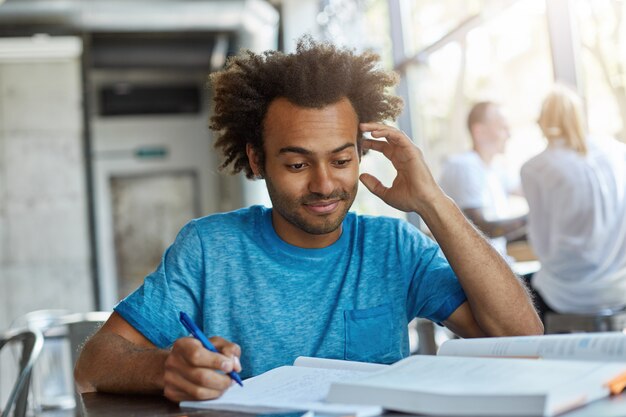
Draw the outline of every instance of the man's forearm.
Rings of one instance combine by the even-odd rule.
[[[543,329],[526,289],[503,259],[465,217],[451,199],[442,194],[440,198],[421,210],[420,214],[438,242],[456,274],[467,296],[472,311],[478,324],[485,333],[491,336],[531,334],[542,333]]]
[[[120,393],[162,393],[164,384],[163,380],[164,370],[164,365],[168,352],[160,349],[137,346],[117,334],[110,332],[99,332],[86,343],[76,365],[74,373],[78,391],[82,393],[92,391]]]

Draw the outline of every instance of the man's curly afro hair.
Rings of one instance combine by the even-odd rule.
[[[246,51],[229,59],[224,70],[210,74],[210,78],[214,91],[215,108],[209,127],[219,133],[214,147],[221,149],[225,159],[219,169],[224,169],[232,164],[231,173],[235,174],[243,170],[249,179],[254,176],[246,155],[246,144],[250,143],[260,157],[261,165],[265,160],[263,149],[263,123],[268,107],[273,100],[280,97],[285,98],[297,106],[312,108],[320,108],[336,102],[347,96],[356,112],[359,122],[378,122],[395,119],[401,111],[403,103],[399,97],[389,94],[384,90],[397,84],[397,74],[379,69],[379,56],[371,52],[357,54],[350,50],[340,48],[328,43],[317,42],[307,36],[299,39],[295,53],[287,54],[276,51],[267,51],[262,54]]]

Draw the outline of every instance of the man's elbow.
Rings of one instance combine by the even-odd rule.
[[[543,324],[539,318],[537,317],[536,319],[531,321],[525,330],[523,335],[543,335],[544,333],[544,328]]]
[[[94,386],[88,379],[81,368],[77,365],[74,369],[74,376],[75,386],[78,393],[81,394],[88,392],[95,392],[96,390]]]
[[[90,345],[91,339],[85,343],[75,364],[73,373],[76,389],[80,394],[87,392],[92,392],[96,391],[96,388],[92,381],[92,377],[90,368],[93,364],[90,358],[90,351],[92,348]]]

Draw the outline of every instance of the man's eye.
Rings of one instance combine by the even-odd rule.
[[[343,160],[339,160],[335,161],[335,165],[340,166],[344,166],[348,164],[351,160],[352,159],[345,159]]]
[[[288,165],[289,168],[295,170],[299,170],[305,167],[305,163],[295,163],[297,164],[292,164]]]

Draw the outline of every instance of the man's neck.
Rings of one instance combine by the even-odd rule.
[[[485,165],[489,166],[493,160],[496,154],[496,153],[489,150],[481,149],[474,148],[474,150],[479,156],[484,163]]]
[[[277,211],[273,208],[272,213],[272,225],[277,235],[285,242],[291,245],[307,249],[318,249],[327,247],[333,244],[341,237],[343,225],[341,225],[335,230],[331,232],[319,235],[308,233],[287,221],[286,219],[279,215]]]

